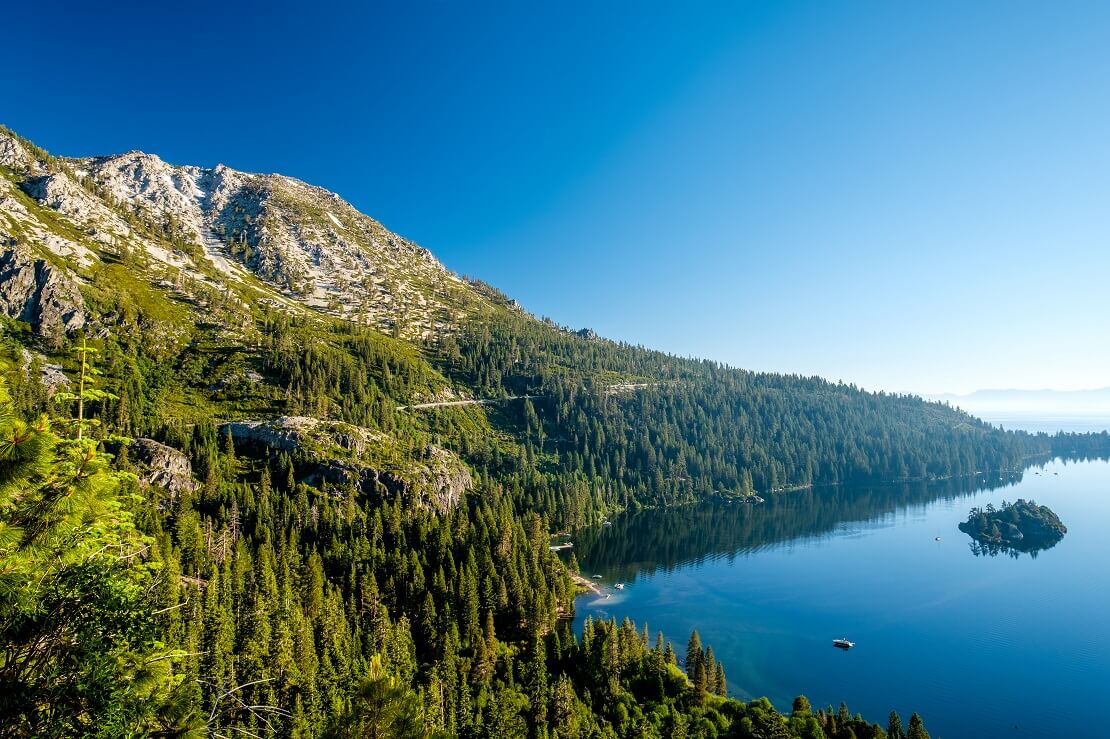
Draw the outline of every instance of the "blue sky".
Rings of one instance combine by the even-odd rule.
[[[901,3],[390,3],[377,5],[249,3],[62,3],[9,7],[0,103],[0,120],[57,154],[87,155],[141,148],[174,162],[282,172],[334,190],[387,226],[427,246],[454,270],[494,283],[536,313],[620,339],[751,368],[827,376],[882,390],[960,393],[983,387],[1075,389],[1110,385],[1110,135],[1110,10],[1104,3]]]

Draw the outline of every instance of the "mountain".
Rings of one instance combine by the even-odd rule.
[[[946,394],[930,396],[934,401],[947,402],[974,413],[1042,413],[1048,415],[1089,415],[1110,418],[1110,388],[1069,391],[1048,390],[1017,390],[985,389],[962,395]]]
[[[8,130],[0,131],[0,164],[20,181],[4,178],[0,202],[0,235],[88,269],[108,254],[141,259],[148,276],[213,283],[243,291],[291,310],[310,308],[409,337],[424,337],[446,329],[483,302],[481,295],[443,267],[427,250],[391,232],[332,193],[285,176],[242,173],[221,165],[211,168],[171,165],[152,155],[137,151],[111,156],[79,158],[52,157]]]
[[[1006,428],[1053,433],[1062,430],[1070,432],[1098,432],[1110,429],[1110,388],[1074,391],[1034,390],[981,390],[965,395],[938,395],[931,398],[974,414],[993,424]]]
[[[912,396],[875,393],[813,377],[753,372],[622,344],[531,317],[493,287],[450,274],[432,255],[325,191],[290,178],[169,164],[147,153],[62,159],[3,128],[0,135],[0,499],[0,643],[0,709],[3,736],[530,736],[881,736],[877,726],[849,715],[799,709],[788,719],[766,703],[729,700],[723,669],[692,634],[683,671],[662,634],[654,643],[631,623],[590,623],[580,643],[568,627],[576,590],[573,554],[564,563],[550,547],[552,532],[589,525],[618,510],[691,502],[706,496],[775,495],[807,487],[816,506],[837,483],[942,478],[1023,466],[1028,458],[1053,452],[1090,453],[1110,447],[1107,435],[1034,435],[997,429],[958,409]]]
[[[59,367],[73,360],[65,349],[81,333],[105,344],[100,349],[119,356],[107,379],[118,397],[92,406],[121,432],[180,447],[186,425],[218,420],[231,430],[294,425],[305,443],[332,448],[333,432],[295,419],[349,425],[348,438],[373,438],[345,474],[367,481],[427,479],[423,459],[453,459],[437,466],[449,478],[460,464],[513,489],[520,509],[541,511],[553,526],[581,526],[606,511],[642,504],[676,503],[718,493],[745,494],[845,482],[935,478],[1019,465],[1029,453],[1048,452],[1053,442],[1019,433],[1003,433],[960,410],[911,396],[870,393],[813,377],[756,373],[625,345],[533,318],[495,288],[454,275],[428,252],[357,211],[338,196],[288,177],[170,164],[143,152],[80,158],[55,157],[4,128],[0,135],[0,308],[13,321],[9,353]],[[318,470],[308,479],[335,482],[337,473]],[[446,498],[462,500],[456,484]]]

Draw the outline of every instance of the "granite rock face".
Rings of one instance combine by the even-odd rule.
[[[190,460],[185,454],[173,448],[148,438],[139,438],[128,448],[132,459],[141,470],[138,474],[140,481],[146,484],[166,488],[174,498],[184,492],[193,492],[200,486],[194,478]]]
[[[71,385],[69,378],[65,375],[61,365],[52,363],[44,355],[32,352],[24,348],[21,353],[23,366],[25,373],[29,378],[31,370],[37,365],[38,369],[38,378],[46,389],[52,393],[61,388],[68,389]]]
[[[0,131],[0,165],[15,171],[26,171],[32,168],[34,164],[34,158],[16,137],[4,131]]]
[[[194,292],[193,282],[210,287],[245,286],[268,293],[266,299],[284,311],[310,310],[366,324],[404,339],[437,337],[457,330],[461,322],[490,306],[491,295],[450,271],[426,249],[381,225],[332,192],[283,175],[242,172],[225,166],[204,167],[172,164],[151,153],[133,151],[108,156],[78,157],[51,156],[0,125],[0,243],[12,238],[40,253],[55,255],[77,267],[93,267],[107,255],[162,272],[175,289]]]
[[[443,513],[452,511],[474,485],[469,469],[454,453],[434,445],[428,445],[415,454],[399,455],[392,453],[398,441],[391,436],[362,427],[301,416],[285,416],[273,420],[226,423],[220,430],[229,432],[236,444],[258,445],[291,453],[303,468],[303,479],[310,484],[356,485],[368,492],[400,493],[406,504]],[[401,466],[383,460],[407,458]]]
[[[69,273],[43,259],[37,259],[19,244],[8,244],[0,254],[0,312],[11,318],[31,324],[39,335],[46,336],[71,332],[83,327],[86,322],[85,305],[74,277]]]
[[[72,179],[68,172],[54,172],[42,176],[29,178],[23,182],[21,187],[26,194],[45,207],[61,214],[95,241],[104,245],[111,246],[128,239],[140,241],[123,218],[93,196]]]
[[[429,445],[424,450],[418,463],[413,470],[413,493],[416,497],[416,504],[443,512],[450,512],[462,501],[467,491],[473,488],[473,480],[468,469],[454,453],[437,446]]]
[[[211,168],[172,165],[151,154],[135,151],[113,156],[61,160],[113,201],[145,213],[162,222],[173,221],[182,239],[202,248],[205,257],[224,279],[239,282],[253,274],[291,299],[315,309],[410,336],[437,336],[465,314],[460,305],[478,302],[480,297],[424,248],[384,228],[333,193],[281,175],[240,172],[222,165]],[[57,199],[35,187],[43,203],[56,208]]]

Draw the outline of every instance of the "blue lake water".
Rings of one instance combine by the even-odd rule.
[[[1052,737],[1083,732],[1110,688],[1110,464],[1104,461],[1052,462],[1007,477],[872,488],[836,487],[779,495],[759,506],[720,503],[618,516],[610,525],[577,533],[574,547],[584,575],[600,574],[610,598],[579,597],[575,627],[580,631],[584,618],[630,618],[666,635],[682,655],[691,630],[696,628],[725,666],[731,696],[746,699],[765,695],[786,712],[794,696],[805,693],[816,707],[847,702],[850,709],[884,725],[892,707],[904,716],[920,711],[933,737]],[[1021,497],[1051,506],[1069,529],[1062,542],[1035,554],[975,555],[969,537],[956,529],[971,508]],[[851,638],[858,646],[846,652],[830,646],[833,637]]]

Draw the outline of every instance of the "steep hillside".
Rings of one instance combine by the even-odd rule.
[[[648,502],[678,502],[709,494],[766,492],[861,479],[873,481],[935,478],[1019,465],[1024,456],[1049,450],[1048,439],[997,431],[956,409],[910,397],[878,395],[812,378],[752,373],[619,344],[533,319],[493,287],[458,279],[427,252],[358,212],[336,195],[283,176],[171,165],[143,152],[79,159],[56,158],[5,129],[0,132],[0,238],[6,242],[0,306],[9,317],[32,325],[40,350],[56,353],[77,330],[105,339],[107,350],[173,364],[162,397],[149,397],[150,379],[114,378],[127,413],[126,432],[170,439],[180,419],[258,422],[283,416],[309,416],[397,433],[408,451],[394,453],[394,461],[437,441],[512,489],[520,507],[542,511],[559,525],[579,525],[605,510]],[[120,416],[115,401],[97,410]]]
[[[221,165],[210,169],[171,165],[152,155],[137,151],[111,156],[74,159],[52,157],[7,130],[0,130],[0,165],[7,169],[0,201],[0,237],[15,240],[86,268],[111,255],[143,259],[148,277],[183,274],[197,280],[236,290],[248,284],[286,307],[311,308],[410,338],[431,336],[447,330],[485,302],[477,292],[443,267],[427,250],[391,232],[332,193],[285,176],[242,173]]]
[[[789,719],[763,701],[732,701],[723,667],[692,634],[681,671],[673,644],[626,623],[589,623],[580,644],[566,618],[574,609],[575,579],[550,546],[552,531],[594,522],[613,510],[759,492],[774,495],[812,487],[803,502],[822,505],[830,484],[854,480],[931,479],[1020,466],[1029,455],[1106,445],[1107,437],[1051,437],[999,431],[951,407],[804,377],[755,373],[627,346],[536,320],[490,286],[457,279],[429,254],[326,192],[288,178],[168,164],[140,151],[98,158],[58,159],[5,129],[0,132],[0,575],[6,585],[0,602],[0,737],[138,736],[421,737],[881,737],[883,730],[847,712],[811,712],[803,697]]]

